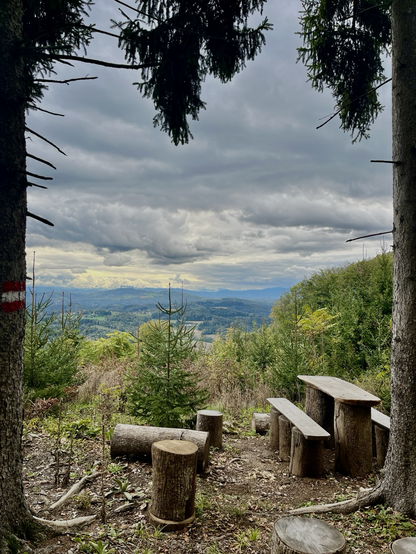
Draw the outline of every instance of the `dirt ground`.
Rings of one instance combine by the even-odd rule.
[[[289,475],[287,463],[279,461],[277,454],[270,450],[268,436],[224,435],[223,450],[212,450],[208,472],[197,477],[196,520],[182,531],[166,533],[156,529],[146,521],[147,506],[151,497],[152,466],[142,461],[119,459],[109,461],[103,479],[98,475],[58,510],[50,511],[49,506],[56,501],[75,483],[89,473],[102,457],[100,440],[75,440],[73,458],[69,470],[69,482],[65,488],[55,487],[56,463],[53,453],[55,446],[49,436],[39,433],[28,433],[24,440],[24,462],[25,488],[29,503],[36,516],[50,520],[63,520],[90,515],[96,515],[94,522],[85,527],[75,535],[60,535],[32,549],[37,554],[73,554],[81,552],[145,554],[162,553],[194,553],[209,554],[250,553],[270,553],[272,525],[292,509],[310,503],[329,503],[349,498],[362,488],[371,487],[378,478],[376,472],[364,479],[352,479],[333,472],[333,451],[325,451],[325,476],[321,478],[299,478]],[[327,514],[320,517],[341,531],[347,540],[347,553],[375,554],[388,552],[389,541],[407,535],[416,535],[415,522],[380,506],[345,516]],[[60,465],[60,481],[67,469],[69,442],[62,445]],[[106,524],[101,522],[103,492],[105,497]]]

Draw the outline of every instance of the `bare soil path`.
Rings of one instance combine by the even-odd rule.
[[[101,458],[101,443],[97,440],[75,440],[73,461],[70,466],[69,484],[64,489],[55,487],[56,460],[53,455],[54,445],[50,437],[41,433],[30,433],[25,437],[24,446],[25,488],[30,505],[37,516],[47,519],[67,519],[94,514],[98,517],[78,535],[62,535],[32,549],[37,554],[75,554],[79,552],[88,552],[124,554],[183,553],[220,554],[241,553],[269,553],[272,527],[277,519],[288,514],[289,510],[310,503],[326,503],[349,498],[362,488],[371,487],[377,478],[376,472],[365,479],[352,479],[333,472],[333,451],[325,451],[326,475],[321,478],[297,478],[289,475],[288,463],[280,462],[276,453],[270,451],[268,437],[224,435],[223,450],[212,451],[209,471],[197,478],[196,520],[183,531],[172,533],[161,533],[146,522],[146,511],[151,494],[152,469],[150,464],[142,461],[121,459],[109,461],[103,479],[96,477],[81,491],[59,509],[51,513],[49,506],[55,502],[76,482],[86,475]],[[321,517],[340,530],[348,541],[347,553],[374,554],[387,553],[389,542],[393,539],[416,534],[415,522],[380,506],[345,516],[328,514]],[[69,444],[65,443],[61,455],[61,480],[67,467]],[[106,523],[101,523],[102,490],[105,496]]]

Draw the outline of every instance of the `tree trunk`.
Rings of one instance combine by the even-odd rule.
[[[164,531],[180,530],[193,521],[195,517],[196,465],[197,461],[197,446],[189,441],[169,440],[155,442],[152,446],[153,474],[152,499],[149,508],[149,519],[151,523],[162,527]]]
[[[36,526],[27,506],[23,492],[22,471],[23,380],[22,360],[25,320],[24,295],[26,272],[25,255],[26,204],[25,143],[24,130],[25,126],[23,68],[22,58],[19,54],[18,45],[22,35],[22,0],[1,0],[0,5],[0,197],[0,402],[0,553],[7,552],[3,538],[12,530],[18,534],[29,521]]]
[[[323,475],[324,471],[324,440],[310,440],[306,439],[299,429],[295,427],[292,428],[291,449],[289,471],[290,474],[300,477],[319,477]]]
[[[415,349],[416,339],[416,102],[416,6],[414,0],[393,0],[392,5],[392,99],[393,151],[393,225],[394,251],[393,272],[393,330],[391,360],[391,423],[389,447],[386,461],[383,489],[386,502],[395,509],[412,517],[416,517],[416,455],[416,353]]]

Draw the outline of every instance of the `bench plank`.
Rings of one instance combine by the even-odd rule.
[[[280,413],[286,417],[290,422],[302,432],[306,439],[311,440],[328,440],[331,435],[315,422],[306,414],[287,399],[285,398],[267,398],[268,402]]]
[[[328,376],[318,376],[298,375],[298,378],[302,380],[308,385],[320,390],[337,400],[344,403],[349,404],[365,406],[375,406],[381,402],[380,398],[377,397],[360,388],[353,384],[336,377]]]
[[[373,408],[371,408],[371,416],[372,422],[376,424],[385,429],[391,430],[390,429],[390,417],[377,410]]]

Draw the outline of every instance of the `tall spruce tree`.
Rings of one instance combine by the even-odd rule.
[[[416,210],[416,7],[414,0],[393,0],[389,2],[374,0],[304,0],[301,21],[304,46],[300,51],[300,57],[306,64],[312,85],[321,90],[326,86],[332,89],[336,102],[336,113],[340,115],[342,128],[352,133],[354,138],[366,137],[371,124],[381,109],[376,90],[383,81],[383,54],[392,52],[392,110],[393,226],[393,332],[391,356],[391,425],[389,447],[382,480],[372,492],[355,501],[330,509],[347,512],[370,503],[386,502],[395,509],[411,516],[416,517],[416,453],[414,447],[416,443],[416,354],[414,346],[416,342],[416,227],[414,223]]]
[[[86,58],[79,51],[86,50],[96,29],[86,19],[92,0],[0,0],[0,234],[0,538],[0,554],[7,552],[6,536],[24,535],[23,529],[34,528],[35,522],[24,498],[22,476],[22,359],[25,315],[24,296],[26,272],[25,255],[26,216],[42,219],[27,212],[26,189],[36,183],[36,176],[27,174],[25,134],[25,109],[39,108],[45,79],[59,61],[65,63],[83,62],[120,67],[124,66]],[[201,83],[209,72],[223,81],[231,79],[236,72],[243,68],[246,60],[254,58],[264,43],[264,31],[270,27],[266,20],[255,30],[247,26],[249,15],[262,9],[263,0],[211,1],[140,0],[129,9],[134,17],[125,17],[125,23],[120,23],[120,45],[126,53],[126,68],[143,70],[142,94],[153,98],[157,111],[156,122],[171,135],[174,142],[186,142],[190,135],[187,117],[198,118],[198,111],[205,105],[201,99]]]

